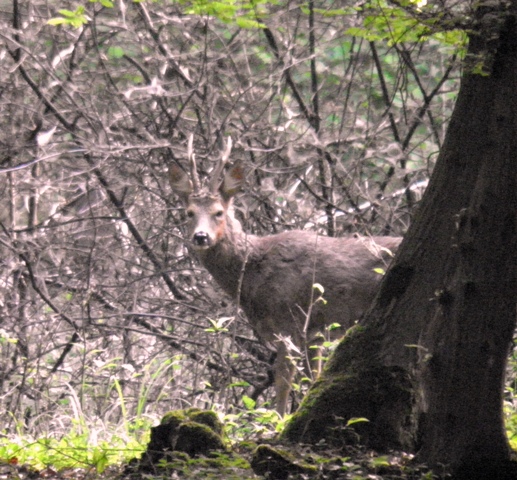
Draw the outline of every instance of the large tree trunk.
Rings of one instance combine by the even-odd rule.
[[[403,448],[418,451],[418,459],[432,466],[447,465],[453,471],[462,471],[475,464],[478,474],[480,465],[490,469],[489,478],[497,478],[496,467],[502,472],[509,464],[510,450],[503,426],[502,401],[505,368],[515,326],[517,293],[516,261],[517,239],[517,47],[516,1],[504,12],[478,10],[480,30],[471,34],[465,72],[446,140],[421,207],[382,286],[374,305],[362,323],[341,343],[320,379],[311,390],[285,431],[284,438],[292,440],[317,441],[323,437],[342,441],[348,429],[335,429],[352,417],[365,417],[370,420],[356,428],[363,442],[377,448]],[[475,73],[483,59],[489,75]]]

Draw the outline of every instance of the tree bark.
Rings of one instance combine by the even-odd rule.
[[[379,449],[402,448],[418,452],[417,459],[436,468],[442,465],[459,475],[465,472],[472,478],[505,478],[511,468],[510,451],[504,428],[502,410],[505,368],[515,326],[517,295],[516,260],[517,242],[517,38],[516,5],[514,1],[508,4],[477,8],[477,29],[471,33],[465,71],[445,142],[421,206],[372,307],[359,326],[348,334],[284,432],[284,439],[316,442],[323,438],[334,441],[347,441],[350,430],[345,424],[351,417],[366,417],[370,421],[356,424],[355,430],[362,442]]]

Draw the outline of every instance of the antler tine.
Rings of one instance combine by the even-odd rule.
[[[211,175],[210,186],[210,190],[212,193],[216,193],[218,189],[221,182],[221,175],[225,165],[229,158],[232,148],[232,139],[229,135],[226,146],[224,150],[221,154],[221,156],[216,165]]]
[[[193,152],[193,135],[191,135],[188,140],[187,154],[190,167],[191,175],[191,179],[193,187],[193,192],[198,193],[200,189],[200,183],[195,159],[195,155]]]

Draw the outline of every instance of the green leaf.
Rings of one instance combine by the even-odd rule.
[[[433,6],[428,7],[423,1],[417,0],[400,1],[399,5],[393,5],[384,0],[376,0],[370,2],[366,2],[361,9],[363,16],[363,26],[346,29],[346,33],[353,36],[363,38],[369,41],[384,41],[391,45],[399,44],[405,42],[422,42],[432,38],[447,46],[451,46],[455,51],[462,52],[466,47],[467,38],[465,32],[458,30],[451,30],[444,26],[440,13],[433,10]],[[404,5],[416,5],[419,10],[426,14],[419,17],[414,16],[404,9]]]
[[[107,53],[109,58],[117,58],[115,59],[122,58],[125,54],[125,52],[122,47],[114,46],[108,48]]]
[[[330,18],[340,16],[355,14],[355,8],[349,8],[345,9],[341,8],[337,9],[330,9],[314,8],[314,13],[315,13],[324,17]],[[310,9],[305,6],[301,6],[301,10],[307,15],[311,14],[310,13]]]
[[[55,17],[48,20],[47,23],[49,25],[56,26],[61,25],[67,23],[69,23],[66,19],[62,18]]]
[[[89,19],[85,13],[85,6],[80,6],[74,11],[66,9],[61,9],[57,12],[62,16],[60,17],[55,17],[48,20],[47,24],[55,26],[62,25],[67,25],[71,26],[75,28],[79,28],[83,25],[88,23]]]
[[[371,459],[369,463],[373,466],[378,468],[381,467],[387,467],[391,465],[387,456],[378,456],[380,457],[375,457]]]
[[[231,382],[233,383],[229,384],[229,387],[249,387],[250,385],[250,383],[245,381],[238,381],[236,382]]]
[[[88,0],[92,3],[100,3],[103,7],[108,8],[113,8],[114,4],[111,0]]]
[[[369,422],[370,421],[366,418],[362,417],[351,417],[347,422],[347,427],[357,423]]]
[[[241,16],[236,18],[236,24],[240,27],[246,29],[261,29],[266,28],[264,24],[252,19],[247,18],[243,16]]]
[[[216,320],[215,320],[208,318],[207,319],[211,326],[210,328],[205,329],[206,332],[211,333],[215,333],[228,332],[228,329],[224,327],[224,323],[225,324],[230,321],[233,320],[233,317],[222,317]]]
[[[246,409],[248,410],[252,410],[255,408],[256,404],[256,402],[251,398],[245,395],[242,398],[243,403]]]
[[[60,14],[64,17],[73,19],[74,18],[76,17],[76,12],[71,11],[66,9],[61,9],[57,12]]]

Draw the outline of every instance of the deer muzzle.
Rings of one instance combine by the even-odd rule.
[[[212,242],[210,236],[205,232],[200,231],[202,232],[197,232],[193,235],[192,242],[195,247],[200,248],[207,248],[211,246]]]

